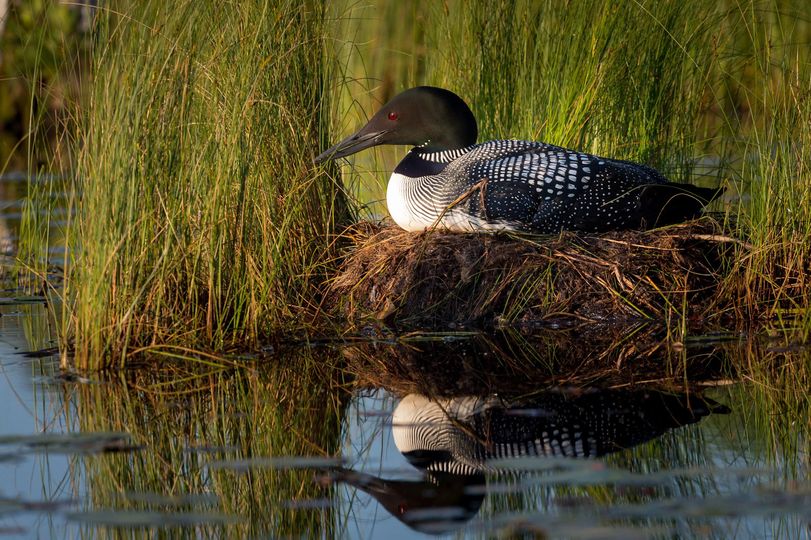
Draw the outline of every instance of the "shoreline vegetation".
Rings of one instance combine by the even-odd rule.
[[[82,195],[67,247],[76,260],[69,263],[62,326],[79,365],[92,368],[99,357],[123,365],[132,349],[170,343],[217,349],[244,340],[253,344],[270,329],[285,332],[312,325],[319,312],[313,293],[326,280],[327,261],[335,258],[336,225],[350,221],[351,209],[335,172],[312,167],[310,153],[327,139],[329,97],[326,86],[329,76],[323,57],[325,20],[322,3],[290,1],[236,4],[224,11],[218,3],[183,2],[170,4],[155,2],[130,2],[122,13],[103,12],[96,31],[99,44],[94,52],[94,79],[81,132],[77,183]]]
[[[64,181],[74,211],[63,228],[67,243],[64,286],[49,293],[62,300],[57,318],[66,363],[83,370],[130,365],[139,354],[163,349],[221,351],[297,337],[342,336],[378,319],[407,329],[497,322],[504,325],[570,316],[579,320],[658,321],[671,342],[682,342],[707,324],[732,328],[769,323],[808,341],[811,332],[811,23],[801,0],[687,3],[570,1],[564,10],[555,2],[380,2],[374,5],[259,0],[222,7],[217,2],[123,2],[116,10],[97,10],[82,97],[61,121],[75,159]],[[654,231],[530,238],[433,232],[416,235],[363,222],[385,213],[380,201],[388,174],[403,149],[377,149],[353,160],[353,166],[314,166],[311,159],[332,140],[360,125],[377,106],[402,89],[420,84],[448,87],[469,101],[480,123],[480,140],[511,138],[539,140],[654,166],[674,181],[726,187],[726,195],[698,222]],[[24,216],[20,257],[25,269],[47,275],[43,253],[49,223],[33,211]],[[33,182],[29,188],[30,208],[49,204],[49,190]],[[29,163],[31,176],[49,170]]]

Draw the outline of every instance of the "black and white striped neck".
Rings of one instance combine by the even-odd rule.
[[[450,163],[469,152],[475,146],[467,146],[469,147],[438,151],[428,151],[419,147],[412,149],[402,161],[397,166],[393,172],[411,178],[418,178],[440,174],[446,167]]]
[[[465,147],[435,151],[431,151],[422,147],[417,147],[411,150],[412,153],[427,161],[442,163],[449,163],[462,156],[470,151],[478,145],[474,145],[465,146]]]

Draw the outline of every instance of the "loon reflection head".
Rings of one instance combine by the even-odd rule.
[[[466,147],[475,144],[478,134],[476,120],[468,105],[458,96],[452,92],[444,89],[427,86],[422,86],[407,90],[397,95],[382,107],[368,122],[363,128],[330,148],[315,158],[315,162],[319,163],[353,154],[367,148],[384,144],[400,144],[424,147],[430,151],[448,150]]]

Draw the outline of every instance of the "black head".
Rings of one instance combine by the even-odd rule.
[[[316,163],[350,155],[370,147],[385,144],[400,144],[424,147],[428,152],[468,147],[476,142],[478,132],[475,117],[465,102],[454,93],[444,89],[427,86],[421,86],[404,91],[385,104],[359,131],[330,148],[314,159]]]
[[[412,529],[422,533],[435,535],[451,533],[461,528],[479,512],[485,497],[486,480],[484,474],[459,475],[444,473],[433,473],[420,480],[388,480],[365,473],[348,469],[339,469],[331,473],[331,480],[346,483],[371,495],[392,515]]]

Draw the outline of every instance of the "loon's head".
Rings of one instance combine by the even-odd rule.
[[[421,86],[404,91],[385,104],[369,121],[363,128],[330,148],[314,159],[316,163],[347,156],[367,148],[384,144],[399,144],[423,147],[428,151],[440,151],[467,147],[475,143],[478,135],[476,120],[469,107],[459,96],[448,90],[427,86]]]

